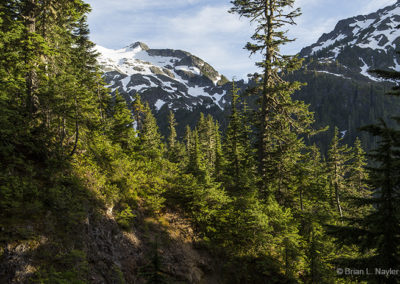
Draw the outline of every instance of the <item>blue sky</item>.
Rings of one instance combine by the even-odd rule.
[[[186,50],[206,61],[220,72],[228,77],[245,78],[247,74],[256,71],[254,65],[255,57],[249,58],[249,54],[243,47],[249,39],[253,31],[253,27],[246,20],[226,12],[231,8],[230,0],[90,0],[86,0],[92,7],[92,11],[88,18],[91,31],[91,39],[96,43],[108,48],[118,49],[137,41],[141,41],[148,44],[150,48],[169,48]],[[286,46],[281,50],[287,54],[295,54],[302,48],[315,42],[325,32],[331,32],[338,20],[362,14],[373,12],[388,5],[394,4],[397,0],[297,0],[295,6],[302,9],[303,15],[296,20],[297,26],[290,27],[289,35],[298,39],[293,43]]]

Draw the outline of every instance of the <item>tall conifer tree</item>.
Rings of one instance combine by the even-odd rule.
[[[358,247],[361,253],[359,257],[340,258],[336,261],[347,266],[369,268],[373,275],[367,275],[367,280],[373,283],[400,283],[398,276],[391,273],[385,275],[379,274],[379,269],[389,270],[400,266],[400,174],[400,132],[388,126],[382,118],[378,124],[366,126],[361,129],[368,132],[374,137],[378,137],[378,146],[368,155],[373,165],[367,168],[369,177],[368,187],[373,193],[362,192],[358,193],[355,205],[360,213],[347,219],[349,226],[330,226],[330,233],[336,237],[339,243]],[[398,96],[400,89],[400,71],[372,70],[372,72],[383,78],[394,80],[398,82],[388,94]],[[356,173],[355,179],[350,181],[355,185],[355,190],[363,189],[362,181]],[[358,165],[364,163],[363,159],[356,158],[353,169],[357,174]],[[400,118],[395,116],[396,123],[400,124]],[[356,156],[362,151],[356,150]],[[361,274],[358,278],[366,278]]]
[[[133,125],[133,118],[131,113],[127,106],[126,101],[117,91],[111,104],[111,133],[110,133],[112,141],[121,145],[123,149],[132,151],[136,139],[134,130]]]
[[[298,69],[301,65],[301,60],[294,56],[288,56],[280,54],[280,46],[291,41],[282,30],[285,25],[295,24],[294,19],[301,14],[299,9],[293,9],[294,0],[283,1],[279,0],[265,0],[261,1],[251,0],[237,0],[232,2],[234,6],[231,11],[249,19],[256,24],[255,32],[252,37],[253,43],[247,43],[246,48],[252,53],[260,53],[263,60],[255,64],[263,70],[261,76],[255,74],[254,79],[257,83],[259,104],[257,132],[258,138],[258,164],[259,172],[262,178],[262,187],[266,196],[273,191],[281,204],[286,202],[285,197],[288,193],[289,186],[292,182],[296,163],[301,157],[300,151],[305,146],[299,136],[310,132],[310,126],[313,121],[313,116],[303,102],[292,100],[291,94],[302,85],[298,82],[287,82],[282,79],[283,74]]]
[[[330,148],[328,152],[328,168],[330,183],[330,196],[332,205],[336,206],[338,212],[341,218],[343,217],[343,203],[342,196],[344,191],[348,190],[346,184],[346,177],[348,173],[348,169],[347,164],[351,157],[349,152],[351,152],[347,145],[340,145],[342,138],[338,136],[340,135],[337,126],[334,132],[334,136],[331,143]]]
[[[232,84],[232,90],[231,113],[228,127],[226,132],[224,144],[224,156],[226,160],[225,173],[225,181],[227,189],[234,195],[244,195],[255,188],[256,179],[254,153],[251,143],[250,130],[246,120],[244,112],[241,108],[241,103],[237,88],[234,82]]]
[[[140,150],[143,155],[148,158],[156,160],[161,158],[163,153],[164,148],[156,121],[147,102],[144,107],[143,114],[142,128],[139,133],[140,146]]]
[[[331,226],[331,232],[338,240],[342,244],[354,245],[360,248],[363,255],[357,258],[342,258],[337,261],[349,267],[356,267],[369,268],[372,274],[367,276],[369,280],[376,278],[376,283],[399,283],[398,276],[392,274],[385,276],[375,272],[375,268],[388,270],[394,267],[400,266],[400,193],[400,167],[399,132],[389,128],[382,120],[380,124],[364,127],[364,129],[373,135],[379,137],[378,147],[369,155],[375,165],[369,168],[370,180],[370,185],[373,192],[371,196],[358,198],[357,206],[362,210],[366,207],[373,206],[365,216],[356,216],[351,218],[347,218],[350,225],[346,226]]]

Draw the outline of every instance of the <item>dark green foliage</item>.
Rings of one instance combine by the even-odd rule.
[[[246,48],[252,53],[260,53],[263,60],[255,64],[263,70],[261,75],[255,74],[253,79],[256,85],[251,92],[258,98],[258,112],[255,126],[257,130],[258,166],[261,181],[260,186],[263,190],[264,195],[274,194],[280,203],[289,205],[292,201],[291,185],[294,181],[296,164],[301,158],[301,152],[305,147],[304,143],[300,136],[312,133],[313,114],[308,111],[308,107],[302,102],[293,100],[292,96],[293,92],[299,89],[302,84],[298,82],[287,82],[282,79],[283,74],[292,72],[301,66],[301,60],[294,56],[283,56],[279,51],[280,46],[291,41],[280,28],[286,24],[295,24],[294,19],[301,14],[299,9],[292,10],[295,1],[248,1],[232,1],[234,7],[230,11],[255,21],[257,25],[252,39],[255,43],[247,43]]]
[[[328,158],[327,162],[328,168],[328,174],[330,185],[330,194],[331,205],[336,207],[338,213],[341,219],[343,217],[343,213],[342,196],[347,187],[345,179],[348,173],[347,163],[351,157],[349,153],[350,150],[347,145],[340,145],[341,138],[339,136],[339,132],[337,128],[335,128],[334,136],[330,145],[330,149],[328,151]]]
[[[170,111],[169,120],[169,135],[167,141],[168,146],[167,157],[171,162],[176,163],[180,163],[185,157],[185,148],[184,144],[180,142],[177,138],[176,128],[175,128],[177,124],[174,115],[172,111]]]
[[[373,135],[381,138],[378,148],[369,155],[376,164],[369,168],[370,184],[373,194],[368,196],[359,197],[356,204],[358,208],[367,212],[364,216],[348,218],[349,225],[345,226],[335,226],[331,227],[331,233],[336,236],[341,244],[356,245],[364,255],[357,257],[353,257],[341,258],[337,260],[340,264],[350,265],[353,267],[366,267],[375,272],[375,268],[388,269],[398,266],[400,261],[399,255],[400,251],[398,246],[399,242],[400,229],[399,224],[399,204],[397,188],[399,168],[398,133],[390,128],[382,121],[377,125],[373,125],[363,128]],[[387,277],[375,274],[368,278],[375,279],[373,283],[398,283],[397,277],[391,274]],[[369,207],[373,204],[373,208]]]
[[[346,219],[347,224],[340,226],[330,226],[330,233],[335,236],[341,245],[354,245],[363,254],[346,256],[336,259],[337,263],[347,266],[369,268],[373,275],[359,275],[358,279],[367,279],[371,283],[399,283],[398,276],[391,273],[385,276],[379,273],[376,269],[390,270],[399,265],[400,260],[399,239],[400,234],[399,217],[399,194],[398,190],[400,157],[399,145],[399,132],[386,124],[382,118],[378,124],[366,126],[361,129],[378,138],[377,148],[368,155],[371,160],[371,164],[368,168],[368,184],[365,180],[366,176],[362,168],[365,163],[362,154],[359,141],[356,141],[353,162],[351,168],[352,177],[350,179],[350,186],[352,184],[354,204],[358,213]],[[374,71],[379,75],[386,78],[398,79],[398,72]],[[368,192],[368,186],[372,190],[372,194]],[[395,117],[396,123],[400,122]],[[398,87],[394,87],[395,93]]]
[[[81,251],[77,250],[73,250],[68,253],[57,255],[51,264],[42,267],[37,271],[32,279],[33,283],[71,283],[82,284],[87,283],[87,276],[89,268],[87,262],[85,253]]]
[[[264,59],[257,64],[263,71],[263,75],[254,77],[255,87],[245,93],[260,100],[256,112],[250,112],[247,103],[248,98],[233,85],[230,115],[216,120],[204,107],[205,114],[189,114],[185,135],[179,135],[185,125],[177,125],[175,117],[186,115],[184,111],[169,112],[169,119],[163,121],[167,135],[163,138],[149,105],[136,94],[132,107],[117,93],[111,96],[105,88],[97,69],[86,20],[89,7],[81,1],[6,1],[6,5],[0,5],[0,159],[0,268],[5,267],[11,254],[5,248],[18,243],[28,246],[30,264],[36,269],[27,282],[52,283],[89,283],[93,274],[101,274],[108,283],[127,283],[127,269],[112,263],[97,263],[91,239],[101,243],[108,232],[116,243],[127,234],[141,233],[139,224],[147,217],[160,218],[167,212],[183,217],[191,226],[186,241],[207,250],[226,269],[220,277],[227,283],[336,283],[332,261],[337,255],[348,261],[363,261],[368,264],[378,263],[385,267],[399,262],[398,194],[399,150],[399,133],[383,125],[367,128],[372,134],[383,138],[377,151],[371,156],[376,162],[368,176],[364,170],[366,163],[361,143],[357,140],[351,153],[349,148],[340,145],[339,132],[336,128],[326,162],[316,146],[306,146],[304,140],[314,133],[310,126],[314,119],[304,103],[292,99],[292,94],[302,84],[284,82],[280,76],[299,67],[300,61],[294,57],[279,55],[279,45],[290,41],[280,29],[285,22],[293,23],[293,18],[299,14],[298,10],[285,14],[295,1],[234,1],[232,11],[256,21],[257,30],[247,47],[252,53],[260,51]],[[156,242],[149,255],[144,258],[144,275],[148,283],[167,283],[174,275],[162,248],[169,244]],[[326,233],[326,223],[345,236],[343,246],[335,244],[331,236]],[[12,268],[7,276],[0,270],[0,283],[17,277],[17,269]],[[105,219],[110,227],[98,234],[95,218]],[[369,196],[368,187],[375,189],[376,194]],[[163,233],[169,234],[170,225],[166,224]],[[343,219],[337,215],[342,207]],[[99,273],[97,267],[107,267]],[[141,244],[146,249],[146,239]]]
[[[230,121],[225,136],[224,144],[225,170],[224,182],[226,187],[232,195],[242,195],[253,194],[257,181],[256,174],[255,153],[251,143],[251,133],[250,126],[246,118],[246,113],[239,108],[241,107],[246,108],[246,103],[241,103],[238,91],[233,83]]]
[[[114,213],[116,221],[125,229],[131,230],[139,204],[154,213],[162,208],[162,194],[169,174],[168,165],[160,166],[160,161],[155,162],[141,161],[138,156],[162,157],[162,145],[150,113],[143,117],[145,129],[140,139],[159,138],[158,145],[146,145],[142,154],[135,152],[140,145],[133,127],[133,121],[125,102],[118,94],[112,99],[104,87],[96,66],[96,57],[92,50],[93,44],[89,41],[85,15],[89,10],[89,6],[81,1],[7,1],[0,5],[0,54],[0,97],[1,125],[0,154],[2,162],[0,166],[0,243],[1,248],[0,265],[0,282],[8,283],[8,279],[13,279],[15,272],[12,267],[3,275],[3,268],[9,252],[2,249],[12,244],[20,244],[29,252],[26,258],[37,269],[31,280],[23,279],[24,282],[57,283],[88,283],[88,266],[98,265],[88,262],[85,227],[90,212],[101,212],[106,209]],[[36,245],[42,237],[48,244]],[[119,280],[118,269],[110,268]]]
[[[115,96],[110,104],[110,108],[108,112],[111,121],[110,132],[110,136],[113,142],[121,145],[122,148],[128,150],[133,150],[136,140],[136,134],[133,128],[133,123],[134,123],[131,112],[129,110],[124,99],[116,92]]]
[[[382,95],[390,89],[390,84],[386,82],[367,82],[363,79],[357,80],[352,80],[314,71],[312,69],[320,70],[327,67],[306,62],[307,70],[302,69],[286,76],[287,80],[295,80],[308,83],[303,87],[294,93],[294,98],[305,102],[310,105],[310,110],[314,112],[315,116],[315,128],[319,128],[330,127],[328,131],[317,135],[311,138],[310,144],[316,143],[321,150],[323,154],[327,153],[329,144],[334,133],[334,128],[337,127],[341,131],[347,131],[343,138],[343,142],[349,145],[353,145],[357,137],[359,137],[365,150],[373,149],[376,145],[375,138],[359,130],[361,126],[367,125],[375,123],[377,118],[382,117],[393,127],[394,123],[389,121],[390,117],[397,113],[399,102],[399,98],[391,97]],[[340,74],[346,70],[343,66],[340,70],[332,69],[331,72]],[[352,59],[353,61],[358,58],[357,56]]]
[[[141,127],[139,135],[140,146],[140,153],[147,158],[153,159],[153,160],[161,158],[163,153],[164,149],[161,138],[156,121],[147,103],[146,103],[143,110],[143,117],[140,123]]]
[[[153,255],[151,259],[151,263],[148,270],[149,270],[146,274],[146,278],[148,279],[147,284],[160,284],[169,283],[166,276],[162,271],[163,262],[162,264],[162,258],[159,251],[158,242],[156,241],[154,245],[153,251]]]

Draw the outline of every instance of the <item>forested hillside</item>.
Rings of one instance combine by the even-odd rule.
[[[240,93],[234,81],[230,85],[230,114],[220,119],[227,124],[225,134],[221,132],[220,122],[210,115],[201,114],[193,127],[187,126],[183,139],[177,138],[175,111],[168,108],[167,135],[162,136],[151,107],[139,94],[134,94],[130,106],[117,90],[111,95],[102,78],[86,20],[90,7],[82,1],[54,0],[43,1],[25,0],[0,2],[0,283],[399,283],[398,275],[376,272],[376,268],[386,271],[399,267],[399,132],[389,127],[385,121],[364,128],[376,141],[377,148],[367,157],[359,138],[351,145],[345,144],[339,129],[335,128],[323,148],[309,142],[324,131],[305,103],[292,96],[303,84],[293,80],[287,81],[282,77],[299,69],[303,64],[298,57],[281,55],[278,48],[291,40],[278,28],[287,23],[294,24],[301,10],[293,9],[294,1],[232,1],[231,12],[255,21],[255,33],[245,48],[251,53],[259,53],[262,61],[255,63],[263,71],[252,76],[252,87]],[[377,71],[378,76],[395,81],[400,78],[396,71]],[[375,274],[343,273],[345,268],[362,271],[368,268]],[[368,158],[372,162],[370,167],[366,167]]]

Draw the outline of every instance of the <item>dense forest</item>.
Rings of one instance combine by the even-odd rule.
[[[7,0],[0,3],[0,263],[0,283],[400,283],[400,276],[391,270],[400,268],[400,214],[399,210],[400,132],[388,126],[388,122],[377,118],[377,124],[363,127],[367,134],[378,138],[377,147],[367,156],[359,139],[352,146],[343,143],[339,130],[334,128],[325,152],[308,142],[327,129],[316,127],[314,116],[305,103],[291,98],[294,92],[302,87],[302,83],[284,81],[284,75],[299,69],[302,63],[297,57],[280,55],[279,48],[290,40],[280,28],[293,23],[301,11],[292,9],[295,0],[278,1],[234,0],[230,12],[253,20],[255,33],[246,47],[250,53],[261,53],[262,61],[256,63],[262,72],[253,76],[254,86],[240,92],[233,81],[231,105],[226,131],[222,134],[218,121],[211,116],[201,115],[195,128],[187,127],[183,139],[177,139],[175,113],[169,112],[167,137],[162,137],[151,109],[138,94],[130,107],[118,93],[111,96],[101,77],[86,21],[90,7],[81,0]],[[186,278],[179,272],[177,251],[189,245],[205,257],[199,277]],[[185,223],[186,240],[174,241],[172,219]],[[399,73],[375,70],[383,78],[400,79]],[[133,245],[142,255],[140,259],[131,252]],[[248,100],[257,101],[257,108],[249,107]],[[141,238],[133,240],[134,233]]]

